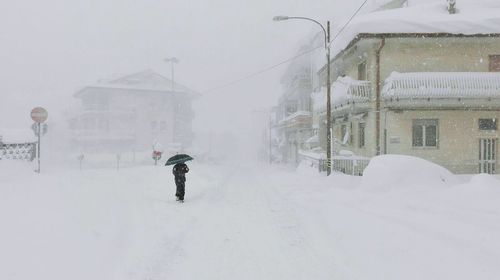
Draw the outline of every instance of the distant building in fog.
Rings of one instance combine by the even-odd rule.
[[[87,86],[75,93],[74,97],[80,100],[81,109],[70,120],[71,135],[72,144],[82,151],[93,152],[119,152],[149,150],[157,142],[167,149],[180,150],[190,145],[193,137],[191,124],[194,114],[190,103],[199,94],[182,85],[174,83],[169,79],[151,70],[141,72],[113,79],[100,81],[95,84]]]

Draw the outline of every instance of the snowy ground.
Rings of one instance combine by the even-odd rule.
[[[174,185],[170,170],[160,166],[150,166],[115,169],[72,170],[49,168],[39,175],[23,164],[3,161],[0,166],[0,279],[291,279],[500,279],[500,181],[488,176],[475,176],[470,183],[436,187],[372,188],[360,178],[341,175],[322,177],[302,167],[297,173],[280,167],[240,165],[210,166],[191,164],[188,176],[186,201],[183,205],[174,201]],[[459,178],[467,183],[470,178]]]

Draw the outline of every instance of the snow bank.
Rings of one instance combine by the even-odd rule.
[[[473,176],[470,181],[467,185],[474,186],[488,187],[497,188],[500,190],[500,181],[496,179],[491,175],[487,174],[480,174]]]
[[[314,166],[311,161],[307,160],[303,160],[299,165],[297,168],[297,173],[303,176],[317,177],[323,174],[318,171],[318,167]]]
[[[122,272],[127,252],[133,245],[138,230],[134,200],[139,194],[130,195],[124,182],[134,180],[129,177],[121,181],[120,172],[94,171],[90,173],[71,170],[63,170],[43,169],[41,174],[33,172],[32,163],[12,160],[0,160],[0,221],[2,221],[0,233],[0,262],[3,266],[0,270],[0,279],[125,279],[121,277],[114,277],[115,273]]]
[[[400,155],[381,155],[373,158],[365,170],[361,183],[361,187],[367,190],[378,191],[388,191],[399,188],[436,188],[452,186],[458,183],[456,177],[448,170],[438,165],[420,158]]]
[[[24,177],[28,174],[34,173],[34,162],[25,161],[21,160],[9,160],[3,159],[5,160],[0,160],[0,184],[4,183]]]

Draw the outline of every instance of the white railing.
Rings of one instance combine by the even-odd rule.
[[[372,95],[371,82],[367,81],[355,80],[349,77],[340,77],[331,85],[331,99],[332,105],[337,106],[342,104],[355,103],[359,103],[368,102]],[[326,88],[322,87],[321,92],[314,93],[311,95],[313,99],[314,107],[314,111],[322,111],[326,110]]]
[[[371,96],[371,83],[368,81],[356,81],[355,83],[351,83],[349,86],[347,94],[354,100],[368,100]]]
[[[370,158],[352,157],[354,158],[339,156],[333,156],[332,159],[332,168],[334,171],[341,172],[345,174],[356,176],[362,176],[365,169],[368,165],[370,161]]]
[[[355,80],[349,77],[341,77],[336,80],[332,85],[332,96],[331,94],[332,101],[332,105],[339,105],[343,104],[356,103],[366,102],[370,100],[371,94],[371,84],[369,81],[365,81]]]
[[[370,161],[370,158],[361,157],[357,156],[332,156],[332,170],[343,173],[349,175],[358,176],[362,176],[365,169],[368,165]],[[328,164],[326,159],[321,155],[299,151],[299,157],[301,161],[305,161],[309,163],[320,172],[326,172]]]
[[[434,72],[402,73],[394,72],[386,79],[382,94],[384,97],[389,98],[393,97],[410,98],[433,98],[431,97],[452,98],[496,97],[500,99],[500,73],[480,72]]]

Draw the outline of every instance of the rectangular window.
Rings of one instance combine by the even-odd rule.
[[[412,143],[413,147],[438,147],[438,120],[433,119],[429,119],[423,120],[414,120],[412,130]]]
[[[500,55],[490,55],[489,58],[489,71],[492,72],[500,72]]]
[[[353,124],[351,121],[350,125],[349,134],[349,144],[353,143],[354,140],[353,139],[354,136],[352,132],[353,130],[354,132],[353,128]]]
[[[367,67],[366,62],[361,62],[363,63],[358,64],[358,80],[367,80]]]
[[[497,129],[497,123],[496,119],[492,118],[494,119],[479,119],[479,130],[489,130],[496,131]]]
[[[358,140],[359,148],[363,148],[365,145],[365,123],[359,123],[358,126],[358,135],[359,139]]]
[[[346,144],[347,142],[346,138],[347,132],[347,126],[344,124],[342,124],[341,127],[341,140],[343,144]]]
[[[425,125],[424,127],[423,125],[425,132],[425,146],[428,147],[437,147],[437,126],[435,125]]]
[[[413,146],[418,147],[422,147],[423,145],[423,126],[419,125],[413,125]]]

